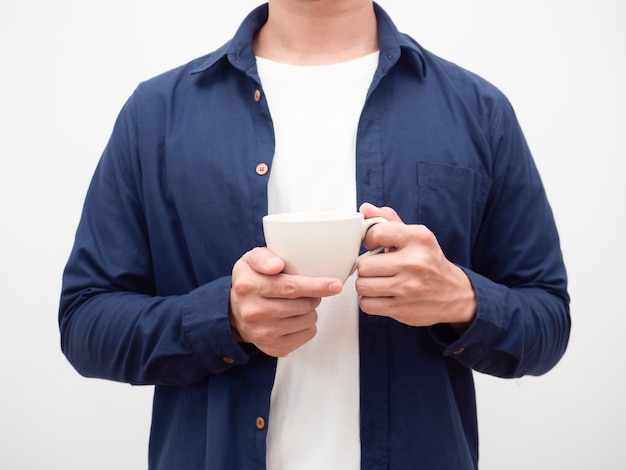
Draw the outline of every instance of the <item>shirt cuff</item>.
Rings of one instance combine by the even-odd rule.
[[[253,345],[242,345],[238,343],[232,331],[229,319],[229,301],[231,282],[231,277],[223,277],[196,289],[189,294],[183,308],[182,323],[183,330],[195,355],[209,372],[216,374],[226,371],[234,366],[247,364],[251,355],[258,351]]]
[[[490,345],[497,341],[506,330],[504,286],[499,285],[481,275],[462,268],[470,279],[476,295],[477,310],[476,315],[468,329],[460,337],[450,325],[446,324],[435,325],[429,328],[430,334],[434,341],[442,347],[444,356],[453,357],[471,369],[487,353]]]

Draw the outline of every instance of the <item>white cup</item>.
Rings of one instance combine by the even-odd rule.
[[[285,262],[284,273],[320,277],[332,277],[344,282],[355,271],[358,262],[361,258],[382,251],[381,247],[358,256],[362,242],[368,229],[376,223],[387,222],[386,218],[376,217],[365,219],[360,212],[302,212],[266,215],[262,220],[267,247]]]

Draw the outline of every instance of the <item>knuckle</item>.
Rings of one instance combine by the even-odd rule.
[[[363,278],[358,278],[355,282],[355,288],[357,293],[361,296],[367,296],[370,294],[371,290],[369,287],[369,283],[362,279]],[[361,274],[360,270],[359,273]]]
[[[232,288],[237,296],[246,296],[250,294],[255,291],[257,287],[255,282],[249,276],[243,275],[233,279]]]
[[[321,299],[315,298],[303,298],[299,304],[294,310],[295,311],[302,315],[302,319],[307,321],[307,325],[313,323],[317,321],[318,315],[316,310],[320,303],[321,303]]]
[[[422,243],[428,245],[432,245],[437,243],[434,233],[427,228],[426,226],[422,225],[418,225],[413,233],[415,238]]]
[[[279,358],[283,358],[287,356],[288,354],[288,352],[281,349],[276,349],[274,350],[270,350],[270,351],[269,355],[273,357]]]
[[[258,303],[250,303],[245,307],[247,307],[242,314],[244,321],[248,324],[255,324],[263,320],[265,316],[265,312]]]
[[[407,281],[401,286],[405,291],[410,293],[410,295],[415,296],[419,296],[420,294],[423,290],[423,286],[419,279],[415,278],[414,278]]]
[[[312,327],[315,331],[316,329],[316,325],[318,318],[318,314],[316,310],[314,309],[313,309],[308,313],[309,321],[311,324],[311,329]]]
[[[270,344],[270,345],[274,343],[275,337],[274,332],[269,328],[259,328],[255,330],[254,336],[256,340],[259,344]]]
[[[316,325],[312,325],[307,331],[307,333],[304,338],[304,342],[308,342],[309,341],[315,337],[317,333],[317,329]]]
[[[359,300],[359,305],[360,309],[367,313],[371,314],[376,313],[375,309],[374,308],[374,303],[373,299],[370,298],[365,296],[361,296]]]
[[[371,261],[368,256],[365,258],[358,261],[357,268],[359,276],[356,281],[357,284],[363,283],[362,278],[370,277],[371,273],[372,272],[370,268],[372,259]]]
[[[391,220],[399,217],[396,211],[392,208],[388,206],[385,206],[381,208],[382,213],[383,211],[383,216]]]
[[[286,355],[283,350],[272,346],[268,346],[261,349],[268,355],[272,357],[283,357]]]
[[[282,281],[280,286],[281,296],[285,298],[289,298],[291,299],[299,297],[300,289],[299,285],[297,281],[294,277],[290,276],[285,276]]]

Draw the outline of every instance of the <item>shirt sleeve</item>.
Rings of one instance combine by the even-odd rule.
[[[432,337],[443,346],[445,354],[480,372],[502,377],[519,377],[525,375],[540,375],[551,369],[566,351],[570,330],[569,298],[567,290],[567,279],[556,226],[540,177],[514,113],[508,102],[503,98],[504,103],[494,119],[491,130],[491,147],[493,158],[493,184],[480,229],[473,247],[472,267],[463,267],[475,290],[477,303],[477,314],[470,328],[459,338],[448,327],[441,325],[431,328]]]
[[[229,276],[222,277],[178,295],[159,295],[153,273],[151,243],[143,209],[146,197],[141,190],[141,166],[137,154],[136,93],[126,104],[118,117],[110,140],[99,163],[87,194],[73,249],[64,272],[59,315],[62,350],[73,365],[82,375],[138,384],[179,385],[189,384],[248,361],[249,357],[232,335],[228,317],[228,306],[231,281]]]

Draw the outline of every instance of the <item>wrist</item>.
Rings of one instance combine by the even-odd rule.
[[[449,323],[459,335],[463,334],[471,325],[476,315],[477,309],[476,293],[470,280],[466,273],[460,267],[456,266],[459,280],[459,287],[457,291],[459,295],[456,302],[457,307],[453,309],[454,316]]]
[[[231,330],[232,333],[236,341],[240,343],[245,342],[239,330],[237,323],[237,319],[233,311],[233,293],[231,288],[231,291],[229,301],[228,314],[228,318]]]

